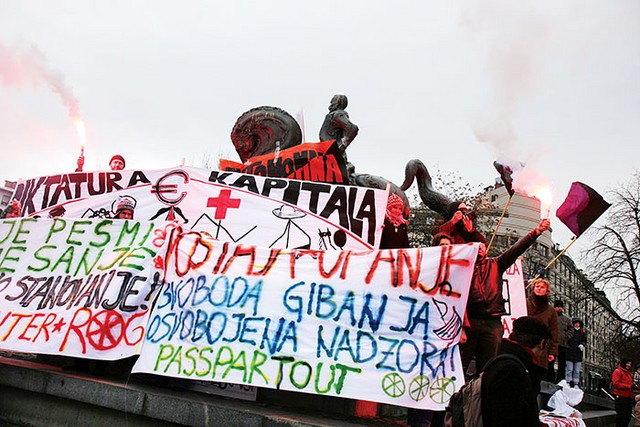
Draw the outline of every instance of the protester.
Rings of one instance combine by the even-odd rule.
[[[123,197],[118,204],[115,212],[114,219],[133,219],[134,217],[135,201],[128,197]]]
[[[404,203],[401,197],[392,193],[388,199],[381,239],[380,249],[409,248],[409,243],[407,227],[408,223],[407,219],[403,215],[404,207]]]
[[[549,373],[548,368],[551,363],[551,367],[557,355],[558,341],[558,317],[556,311],[549,303],[550,285],[547,280],[539,278],[532,281],[529,285],[532,289],[531,295],[526,300],[528,315],[536,318],[546,325],[550,331],[552,336],[548,346],[544,349],[542,354],[540,354],[540,359],[541,365],[548,371],[543,378],[553,382],[555,377],[552,367]]]
[[[565,380],[571,387],[578,386],[580,381],[580,376],[584,350],[587,343],[586,333],[585,333],[582,320],[576,318],[572,320],[574,330],[569,340],[566,359],[566,367]]]
[[[453,243],[457,244],[475,242],[487,243],[485,238],[481,233],[474,229],[473,221],[475,218],[475,213],[469,210],[464,202],[457,201],[449,204],[444,218],[446,222],[439,225],[434,226],[434,235],[438,233],[445,233],[453,238]]]
[[[21,204],[18,200],[14,199],[9,204],[0,215],[0,218],[16,218],[21,216],[21,212],[22,208]]]
[[[631,419],[631,414],[634,401],[634,394],[632,389],[633,381],[631,370],[632,362],[630,359],[622,359],[617,368],[613,371],[611,379],[615,400],[616,422],[616,427],[627,427]]]
[[[115,154],[111,159],[109,163],[111,170],[122,170],[125,168],[126,164],[124,157],[118,154]]]
[[[424,410],[412,408],[408,408],[407,413],[407,421],[410,427],[439,427],[444,426],[444,421],[445,411],[440,411]],[[444,246],[452,244],[452,237],[444,233],[437,233],[432,240],[432,246]],[[466,338],[463,337],[460,342],[462,343]]]
[[[442,233],[437,233],[433,238],[431,244],[431,246],[445,246],[453,244],[453,238],[449,235],[445,233],[441,232]]]
[[[544,371],[537,356],[546,345],[551,336],[550,330],[544,324],[534,317],[527,316],[516,319],[513,323],[513,329],[508,339],[503,339],[500,348],[500,354],[511,354],[519,360],[511,358],[499,358],[489,363],[483,373],[481,391],[482,420],[485,427],[536,427],[540,425],[538,412],[537,396],[540,390],[540,378]]]
[[[555,380],[556,384],[566,377],[566,352],[568,345],[568,339],[573,333],[573,327],[571,323],[571,319],[568,316],[564,315],[564,304],[562,300],[556,300],[554,303],[554,307],[558,316],[558,355],[557,359],[558,365],[558,370]]]
[[[537,227],[522,238],[498,257],[488,258],[486,252],[486,245],[480,243],[467,304],[467,314],[469,325],[466,329],[467,341],[460,347],[463,366],[466,373],[472,359],[476,357],[476,371],[479,372],[483,368],[487,361],[497,354],[503,333],[503,329],[501,316],[506,314],[504,304],[502,275],[535,241],[543,232],[550,229],[550,219],[542,219]]]

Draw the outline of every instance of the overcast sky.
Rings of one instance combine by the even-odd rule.
[[[86,170],[105,169],[112,154],[123,154],[129,167],[152,169],[176,166],[185,157],[187,165],[201,166],[206,157],[238,159],[229,137],[234,122],[245,110],[262,105],[278,106],[295,116],[303,110],[306,141],[315,141],[331,97],[339,92],[349,96],[348,112],[361,131],[347,152],[357,171],[380,175],[401,184],[407,160],[418,157],[430,168],[456,172],[474,184],[493,184],[496,173],[491,163],[496,159],[527,162],[517,186],[547,181],[554,193],[553,213],[575,180],[584,182],[603,194],[631,176],[640,159],[640,2],[633,0],[536,1],[528,3],[508,1],[410,1],[391,3],[387,1],[125,1],[56,1],[2,0],[0,6],[0,179],[19,179],[74,170],[80,143],[70,115],[79,114],[87,124]],[[554,239],[564,246],[572,235],[554,219]]]

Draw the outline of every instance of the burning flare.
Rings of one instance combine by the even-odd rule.
[[[84,152],[84,148],[86,144],[86,127],[84,121],[79,117],[73,117],[72,119],[78,135],[80,141],[81,147],[81,151]]]
[[[550,187],[547,185],[540,185],[536,187],[534,192],[534,196],[539,199],[541,203],[544,207],[546,211],[544,218],[549,218],[552,201],[552,193]]]

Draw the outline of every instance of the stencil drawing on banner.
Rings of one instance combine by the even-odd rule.
[[[457,338],[462,328],[462,319],[454,307],[449,308],[447,304],[438,300],[432,299],[440,315],[443,324],[444,325],[433,331],[436,335],[444,340],[449,341]]]
[[[166,220],[172,221],[176,219],[175,216],[177,214],[183,219],[185,223],[188,223],[188,219],[183,215],[182,211],[177,205],[184,200],[187,195],[187,191],[182,191],[177,198],[169,195],[178,194],[178,188],[180,183],[185,184],[189,184],[190,178],[187,172],[183,170],[174,170],[169,172],[160,178],[151,186],[151,193],[155,195],[158,200],[167,207],[159,209],[157,213],[149,219],[151,220],[155,219],[167,213]],[[182,181],[178,183],[165,183],[165,181],[174,177],[178,177],[182,178]]]
[[[296,219],[303,218],[307,214],[300,210],[290,206],[283,205],[272,211],[273,215],[278,218],[287,221],[286,225],[283,232],[269,247],[304,249],[309,249],[311,245],[311,236],[293,221]],[[295,227],[293,231],[291,227]]]

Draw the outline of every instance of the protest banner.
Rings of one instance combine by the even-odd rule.
[[[239,172],[268,177],[286,178],[309,181],[332,183],[346,183],[347,179],[346,164],[342,153],[335,140],[315,143],[305,143],[280,151],[250,158],[244,164],[224,159],[220,159],[220,170],[225,171]]]
[[[526,298],[522,265],[522,258],[518,258],[515,263],[508,268],[503,275],[503,296],[505,300],[505,309],[507,313],[502,317],[502,321],[504,332],[503,336],[507,338],[512,330],[512,325],[514,320],[523,316],[527,316]]]
[[[289,250],[264,248],[217,241],[205,233],[178,228],[172,231],[166,251],[162,257],[166,281],[151,314],[141,354],[132,371],[205,381],[217,381],[390,403],[398,405],[443,410],[450,396],[465,382],[457,346],[477,248],[475,244],[413,249],[354,251]]]
[[[45,217],[84,218],[104,218],[113,216],[119,203],[128,199],[134,207],[134,218],[148,220],[177,220],[196,230],[206,230],[218,239],[241,243],[249,243],[267,247],[329,249],[369,249],[379,247],[387,200],[387,191],[377,189],[274,178],[267,178],[246,174],[185,167],[151,171],[124,171],[73,173],[33,179],[20,183],[16,189],[14,197],[21,200],[26,215]]]
[[[137,354],[143,337],[154,293],[160,290],[161,274],[154,272],[154,258],[161,248],[158,238],[162,230],[152,222],[143,221],[42,219],[30,218],[15,218],[0,221],[0,348],[16,351],[112,360]]]

